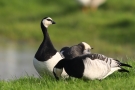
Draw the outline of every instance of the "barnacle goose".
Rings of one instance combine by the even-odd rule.
[[[49,25],[54,24],[56,23],[49,17],[46,17],[42,19],[41,23],[41,27],[43,34],[44,37],[42,42],[37,51],[33,60],[33,63],[35,68],[41,77],[42,76],[45,74],[53,75],[53,68],[57,63],[58,61],[62,59],[61,55],[60,54],[54,47],[50,39],[47,29]],[[61,74],[64,76],[67,74],[64,72]]]
[[[61,54],[63,58],[65,58],[70,59],[75,57],[78,56],[85,54],[89,54],[92,52],[90,50],[94,48],[90,47],[90,45],[85,42],[82,42],[76,45],[70,46],[72,47],[63,47],[60,51]]]
[[[55,66],[53,70],[53,73],[56,79],[59,79],[63,70],[64,67],[64,69],[67,73],[69,76],[78,78],[82,78],[82,77],[92,80],[96,79],[101,80],[105,78],[109,75],[113,73],[113,72],[118,70],[122,72],[129,72],[129,71],[121,67],[124,66],[131,67],[130,65],[122,63],[119,61],[115,59],[107,57],[101,54],[84,54],[86,55],[82,55],[71,59],[66,59],[66,58],[59,61]]]
[[[107,0],[77,0],[79,4],[80,3],[83,7],[83,10],[85,10],[89,8],[89,7],[93,10],[95,10]]]

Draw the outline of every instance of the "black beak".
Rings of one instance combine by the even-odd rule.
[[[56,24],[53,20],[52,23],[52,24]]]
[[[95,48],[90,48],[93,49]]]

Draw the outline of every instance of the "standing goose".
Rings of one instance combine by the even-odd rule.
[[[113,73],[113,72],[118,70],[122,72],[129,72],[129,71],[121,67],[124,66],[131,67],[130,65],[122,63],[119,61],[115,59],[106,57],[106,56],[99,54],[87,54],[80,56],[70,59],[66,59],[66,58],[59,61],[55,66],[53,70],[53,73],[56,79],[59,79],[63,70],[64,67],[64,69],[68,75],[73,77],[80,78],[84,77],[85,78],[92,80],[96,79],[101,80],[105,78],[109,75]]]
[[[91,53],[90,50],[94,48],[90,47],[90,45],[85,42],[82,42],[80,43],[77,45],[76,45],[69,47],[63,47],[60,51],[61,54],[63,58],[71,59],[77,56],[79,56],[85,54],[90,54]]]
[[[53,68],[59,60],[63,59],[62,58],[59,52],[57,52],[57,51],[54,47],[50,39],[47,29],[49,25],[54,24],[56,23],[49,17],[46,17],[42,19],[41,23],[41,27],[43,34],[44,37],[42,42],[37,51],[33,60],[33,63],[35,68],[41,77],[42,76],[45,74],[53,75]],[[62,75],[66,75],[67,74],[63,72]]]

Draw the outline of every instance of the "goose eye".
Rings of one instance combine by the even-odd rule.
[[[51,19],[46,19],[49,21],[51,21]]]

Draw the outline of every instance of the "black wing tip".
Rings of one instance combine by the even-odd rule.
[[[120,63],[120,66],[124,66],[132,68],[132,66],[128,64]]]
[[[132,66],[128,64],[122,63],[118,60],[117,59],[113,59],[116,60],[119,64],[120,66],[124,66],[132,68]]]
[[[123,68],[122,68],[117,71],[121,72],[125,72],[129,73],[129,71]]]

